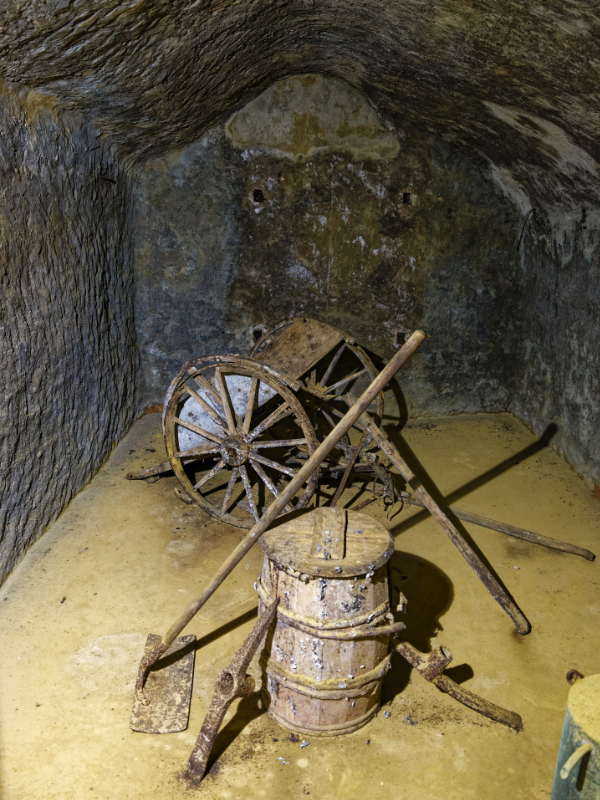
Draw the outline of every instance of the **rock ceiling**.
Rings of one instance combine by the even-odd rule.
[[[31,87],[55,99],[58,106],[75,110],[117,144],[124,155],[143,159],[187,144],[283,76],[314,72],[341,78],[366,94],[390,123],[403,130],[431,132],[468,150],[512,190],[547,206],[597,204],[599,195],[600,11],[596,5],[576,0],[544,3],[474,0],[240,0],[236,2],[173,0],[6,0],[0,13],[0,73],[9,86]]]

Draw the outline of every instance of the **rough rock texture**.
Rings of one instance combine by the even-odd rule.
[[[516,0],[441,0],[251,0],[244,2],[169,0],[5,0],[0,15],[0,67],[8,80],[42,88],[81,110],[132,154],[165,152],[199,139],[208,127],[286,75],[314,72],[341,78],[365,93],[383,112],[401,122],[415,121],[439,135],[448,136],[524,184],[528,193],[552,203],[562,196],[589,190],[598,198],[597,164],[600,154],[600,86],[596,77],[600,55],[600,16],[594,5],[584,0],[567,3],[525,4]]]
[[[524,336],[516,361],[517,380],[515,398],[509,409],[540,433],[549,422],[555,422],[557,430],[553,443],[579,472],[600,486],[600,316],[600,213],[584,209],[552,218],[530,219],[523,237],[524,256],[522,270],[523,306],[527,311],[523,326]]]
[[[199,142],[167,157],[149,162],[140,182],[136,232],[136,314],[148,402],[160,402],[172,376],[188,358],[214,352],[247,352],[252,344],[251,328],[266,328],[290,316],[310,316],[349,332],[379,357],[389,358],[404,336],[423,326],[431,338],[403,372],[402,385],[412,415],[504,409],[514,393],[514,351],[519,320],[518,259],[515,247],[521,224],[520,212],[494,182],[456,150],[415,129],[393,132],[381,125],[365,97],[340,81],[309,76],[281,81]]]
[[[38,192],[33,207],[87,208],[52,248],[62,266],[54,266],[55,306],[66,310],[43,328],[55,348],[62,346],[52,327],[71,326],[85,356],[72,355],[84,365],[95,350],[120,362],[84,380],[100,409],[121,375],[134,374],[133,335],[126,297],[128,190],[124,169],[151,157],[164,166],[155,186],[174,193],[173,172],[190,201],[179,227],[168,224],[153,250],[137,239],[149,286],[138,297],[138,311],[165,311],[157,331],[149,318],[137,320],[146,358],[158,372],[149,381],[153,393],[168,370],[167,361],[195,348],[194,336],[214,350],[222,342],[237,348],[259,311],[271,320],[291,304],[265,288],[267,277],[310,293],[305,310],[361,336],[355,294],[326,305],[323,288],[339,295],[336,270],[326,285],[323,243],[328,231],[301,225],[296,203],[334,215],[338,184],[362,193],[373,240],[359,233],[372,251],[389,238],[389,267],[373,251],[357,279],[365,282],[367,317],[384,301],[373,349],[387,356],[396,327],[420,324],[442,337],[414,366],[415,412],[442,398],[438,411],[468,407],[466,393],[455,395],[457,381],[485,376],[472,402],[486,408],[506,403],[539,430],[555,417],[560,429],[554,441],[582,473],[597,480],[600,469],[594,437],[600,421],[594,390],[600,377],[597,357],[600,329],[596,313],[600,138],[600,14],[589,2],[526,4],[513,0],[440,0],[249,0],[243,3],[176,0],[7,0],[0,7],[0,75],[19,90],[34,87],[52,108],[71,110],[103,136],[101,148],[83,159],[85,133],[23,119],[8,107],[2,146],[9,172],[2,191],[22,182],[22,195]],[[341,162],[338,150],[323,152],[307,128],[313,153],[303,165],[283,154],[276,141],[244,166],[231,140],[209,132],[279,79],[312,72],[343,80],[362,92],[378,110],[380,125],[400,138],[401,150],[390,169],[356,154]],[[12,246],[23,240],[20,276],[28,276],[48,238],[26,207],[7,204]],[[48,521],[77,484],[57,479],[26,512]],[[114,318],[102,338],[90,343],[86,319],[106,293],[114,292]],[[89,439],[90,465],[99,463],[111,430],[121,430],[130,411],[121,410]],[[108,170],[119,183],[97,186],[87,172],[69,177],[67,165],[89,164]],[[397,207],[400,187],[414,165],[416,203],[405,216]],[[411,249],[399,231],[411,231],[424,277],[411,278],[401,256]],[[77,269],[67,255],[72,230],[89,257],[90,270]],[[360,222],[357,212],[349,216],[341,251],[348,264]],[[256,178],[263,182],[264,210],[256,214],[247,193]],[[10,431],[7,439],[36,462],[37,444]],[[65,166],[33,182],[26,170],[35,163]],[[56,431],[56,453],[75,447],[67,426]],[[190,286],[202,289],[202,321],[191,311]],[[279,238],[268,238],[268,209],[279,214]],[[270,186],[277,160],[289,159],[284,180]],[[365,180],[386,190],[380,198],[348,164],[362,163]],[[27,303],[41,302],[24,277],[20,288]],[[190,237],[192,207],[205,215],[197,233]],[[502,222],[503,202],[494,186],[512,203],[509,222]],[[414,290],[414,306],[396,293],[400,284]],[[154,202],[147,181],[142,192],[143,208]],[[521,256],[521,272],[515,270],[511,247]],[[242,124],[229,133],[243,142]],[[20,385],[12,372],[11,398]],[[86,314],[69,313],[79,301]],[[0,464],[5,477],[14,458]],[[183,314],[194,317],[191,335]],[[23,334],[15,347],[36,337]],[[56,214],[46,225],[58,231]],[[140,220],[151,239],[153,226]],[[188,166],[205,174],[185,175]],[[131,396],[120,408],[136,406]],[[320,255],[308,258],[312,244]],[[115,354],[116,341],[127,353]],[[111,205],[100,202],[111,191]],[[208,190],[196,194],[203,179]],[[443,197],[439,212],[433,197]],[[157,212],[166,207],[156,196]]]
[[[89,480],[135,417],[138,362],[131,295],[131,182],[112,156],[97,144],[97,132],[58,120],[48,109],[34,108],[30,97],[22,105],[5,95],[0,110],[0,327],[0,582],[32,541],[36,539],[78,490]]]

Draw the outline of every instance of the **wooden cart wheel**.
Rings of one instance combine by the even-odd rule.
[[[286,483],[298,471],[287,463],[292,448],[301,447],[311,454],[317,448],[317,439],[307,413],[289,387],[272,370],[245,357],[233,356],[210,356],[189,361],[168,388],[163,413],[163,432],[168,456],[175,474],[187,494],[214,517],[237,527],[251,528]],[[286,512],[305,507],[313,494],[319,476],[315,472],[286,508]]]
[[[308,413],[319,440],[323,440],[344,415],[348,405],[340,397],[350,390],[359,396],[374,379],[378,373],[367,353],[360,346],[343,341],[338,347],[316,365],[304,379],[306,389],[299,395]],[[354,447],[358,444],[359,434],[366,433],[356,461],[355,471],[363,471],[360,465],[372,443],[372,438],[363,428],[359,420],[353,427],[357,429],[357,435],[352,442],[348,435],[342,438],[332,452],[322,470],[323,474],[331,470],[333,475],[353,457]],[[382,391],[368,410],[377,425],[381,425],[384,409],[384,397]]]
[[[344,337],[343,341],[309,371],[303,376],[305,388],[301,395],[302,402],[308,413],[321,441],[348,409],[340,396],[351,390],[359,396],[375,378],[379,373],[365,350],[348,337]],[[284,330],[296,320],[289,319],[281,322],[262,336],[256,343],[250,353],[250,357],[256,357],[271,345]],[[377,425],[381,424],[384,412],[384,396],[382,391],[371,406],[369,412]],[[348,438],[344,437],[336,448],[347,455],[352,450]],[[361,449],[361,453],[366,451],[372,443],[369,436]],[[358,421],[354,427],[362,433],[364,429]]]

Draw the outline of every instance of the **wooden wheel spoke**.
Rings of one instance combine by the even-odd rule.
[[[259,378],[253,378],[252,381],[248,396],[248,400],[242,428],[242,432],[245,436],[249,432],[251,420],[259,384]]]
[[[367,368],[363,368],[363,369],[327,387],[324,387],[328,393],[341,386],[346,384],[355,379],[361,375],[367,372]]]
[[[290,447],[306,444],[307,440],[304,438],[299,438],[297,439],[268,440],[254,442],[252,446],[252,451],[261,448]]]
[[[249,505],[251,510],[252,515],[257,523],[259,519],[258,509],[257,510],[252,493],[252,489],[248,475],[245,465],[240,465],[239,470],[241,475]]]
[[[276,487],[262,467],[258,462],[255,461],[251,463],[253,468],[265,484],[273,496],[276,498],[280,495]],[[293,511],[293,508],[289,503],[284,507],[286,511]]]
[[[236,424],[233,409],[224,377],[221,370],[218,367],[215,371],[218,386],[221,399],[222,406],[224,410],[230,435],[235,435],[236,431]]]
[[[207,431],[192,423],[177,417],[173,417],[173,422],[184,427],[200,436],[218,444],[220,444],[221,439],[216,435]]]
[[[230,507],[235,484],[239,475],[239,471],[238,467],[233,467],[221,509],[221,513],[224,514],[228,511],[229,505]]]
[[[227,423],[197,392],[186,383],[186,390],[190,395],[209,415],[214,421],[223,431],[227,432]]]
[[[328,404],[328,408],[331,413],[340,418],[342,418],[345,414],[341,413]],[[358,422],[351,426],[362,432],[365,430],[363,426]],[[324,408],[321,408],[322,413],[326,414]],[[333,421],[329,419],[330,423]]]
[[[251,453],[250,457],[251,463],[257,462],[270,467],[279,471],[292,477],[296,477],[296,472],[289,468],[279,464],[278,463],[256,453]]]
[[[205,475],[195,484],[193,488],[197,490],[203,485],[207,482],[218,472],[225,466],[227,462],[225,458],[221,458],[217,464]]]
[[[332,429],[335,427],[336,423],[332,418],[328,412],[322,407],[320,410],[324,417],[326,418]],[[344,447],[345,442],[349,448],[350,446],[350,442],[348,436],[344,435],[338,444],[338,446]]]
[[[289,415],[293,413],[293,410],[287,402],[286,402],[276,410],[257,426],[253,430],[247,437],[247,441],[251,442],[274,424]]]
[[[344,342],[337,351],[333,358],[324,375],[321,381],[321,385],[325,386],[330,376],[338,362],[347,344]]]
[[[193,368],[192,367],[189,371],[196,383],[203,388],[210,394],[217,405],[221,407],[221,400],[219,395],[212,384],[198,371]]]
[[[217,446],[208,445],[192,448],[186,451],[178,451],[172,454],[172,457],[178,458],[195,457],[201,457],[208,454],[220,452],[220,448]]]

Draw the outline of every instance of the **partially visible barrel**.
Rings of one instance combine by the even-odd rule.
[[[551,800],[600,800],[600,673],[574,681],[570,689],[551,796]]]
[[[357,730],[374,715],[379,707],[382,679],[389,666],[389,635],[405,627],[395,622],[390,611],[387,563],[394,550],[393,540],[386,528],[369,516],[323,507],[265,533],[260,542],[266,556],[257,588],[261,602],[269,603],[278,596],[280,600],[276,624],[267,637],[261,660],[263,672],[263,697],[272,717],[285,727],[299,733],[315,735],[337,735]]]

